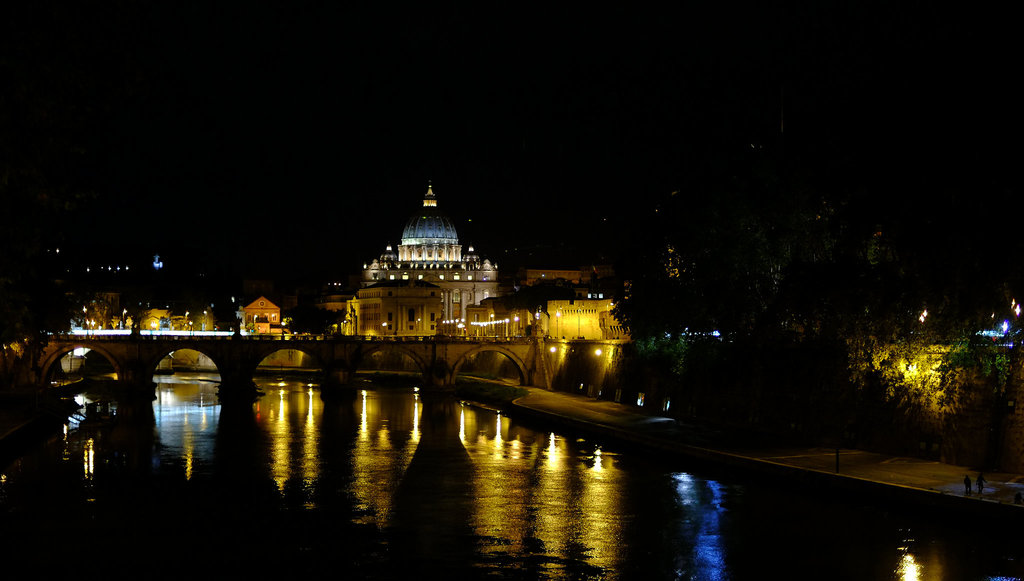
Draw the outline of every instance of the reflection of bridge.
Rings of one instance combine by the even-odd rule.
[[[223,388],[244,388],[253,386],[253,373],[265,358],[281,350],[296,350],[308,355],[325,375],[325,384],[346,384],[354,373],[365,367],[375,353],[398,353],[413,361],[427,386],[451,386],[463,365],[478,353],[495,352],[507,358],[517,370],[522,384],[551,387],[550,373],[545,369],[544,338],[522,338],[507,340],[470,340],[435,337],[420,339],[372,339],[357,337],[289,336],[284,337],[238,336],[219,337],[163,336],[142,336],[134,334],[115,336],[54,335],[40,358],[37,381],[44,384],[62,357],[77,348],[86,348],[103,356],[113,367],[119,382],[126,387],[151,387],[154,373],[161,360],[176,350],[190,349],[209,357],[217,367]]]

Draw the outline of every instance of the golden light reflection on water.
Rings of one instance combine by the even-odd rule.
[[[368,431],[367,399],[367,390],[361,390],[361,396],[362,408],[360,416],[361,419],[360,424],[360,439],[367,437]]]
[[[557,447],[555,434],[552,432],[549,436],[549,441],[547,451],[547,467],[551,470],[557,470],[559,461],[558,447]]]
[[[612,567],[623,560],[622,545],[619,540],[623,530],[625,517],[620,503],[623,497],[627,493],[623,486],[623,478],[614,468],[613,456],[608,456],[606,463],[600,448],[595,448],[590,469],[585,469],[580,478],[583,482],[581,498],[583,521],[580,533],[580,541],[590,545],[590,555],[593,562]]]
[[[183,419],[184,428],[182,434],[182,456],[184,467],[186,480],[191,480],[193,473],[193,461],[195,449],[195,444],[194,433],[190,426],[190,415],[185,415]]]
[[[464,446],[466,443],[466,418],[465,405],[460,403],[459,433],[459,437]]]
[[[314,397],[314,390],[310,386],[306,394],[305,402],[306,408],[305,421],[303,427],[302,447],[303,455],[301,465],[303,481],[307,483],[315,481],[319,473],[320,464],[318,418],[322,417],[322,400],[318,397]],[[312,502],[307,502],[307,508],[314,506]]]
[[[269,428],[268,432],[271,436],[270,440],[271,476],[277,486],[279,492],[283,492],[290,475],[290,456],[289,452],[290,444],[289,434],[290,430],[288,415],[286,409],[285,390],[281,389],[278,393],[276,408],[269,408],[266,420]]]
[[[89,438],[86,442],[83,449],[83,469],[86,480],[90,480],[93,478],[95,469],[94,445],[95,443],[93,438]]]
[[[918,581],[920,578],[920,567],[915,561],[913,556],[909,553],[905,553],[902,558],[899,566],[897,572],[901,581]]]
[[[623,497],[624,476],[616,471],[610,456],[595,447],[593,456],[582,455],[572,443],[554,433],[545,434],[519,427],[507,417],[484,410],[463,407],[460,413],[460,438],[470,455],[474,468],[474,529],[483,540],[480,550],[498,558],[502,555],[517,556],[539,552],[549,557],[553,569],[561,559],[580,559],[611,571],[623,560],[621,537],[624,532],[621,501]]]
[[[471,463],[470,520],[482,553],[512,559],[532,554],[545,555],[545,562],[583,561],[612,572],[625,559],[623,538],[627,520],[624,511],[626,476],[616,468],[615,455],[584,441],[569,440],[553,432],[539,432],[517,425],[513,418],[488,410],[462,405],[457,408],[457,438]],[[355,520],[385,528],[391,523],[396,495],[421,444],[424,403],[419,393],[361,390],[351,404],[356,421],[347,461],[352,470],[348,492],[359,515]],[[313,490],[324,468],[320,450],[323,404],[316,390],[305,384],[274,385],[257,405],[256,422],[267,435],[268,474],[282,495],[300,480],[304,489]],[[179,443],[187,477],[191,478],[200,454],[196,442],[208,429],[217,427],[213,410],[191,407],[188,417],[180,419]],[[712,570],[717,559],[713,531],[705,536],[705,570]],[[443,430],[431,423],[431,450],[443,450]],[[171,418],[174,394],[165,392],[165,425]],[[313,507],[314,494],[306,496],[306,507]],[[553,564],[541,567],[554,575]],[[189,393],[187,388],[178,393],[179,398]],[[450,437],[456,437],[454,425]]]
[[[565,438],[554,432],[538,432],[518,425],[513,419],[499,412],[459,404],[457,411],[457,437],[471,465],[470,521],[482,553],[512,559],[532,554],[545,555],[545,562],[583,561],[612,572],[625,559],[623,538],[627,520],[624,511],[626,476],[616,468],[615,455],[594,444]],[[351,470],[348,493],[354,501],[357,522],[373,524],[382,529],[392,524],[395,497],[421,444],[425,403],[417,392],[360,390],[352,402],[355,423],[347,459]],[[295,382],[282,386],[275,381],[257,405],[256,422],[266,435],[267,472],[281,495],[288,494],[298,480],[306,491],[316,486],[323,469],[320,447],[324,404],[314,387]],[[200,436],[216,426],[214,410],[188,404],[182,400],[200,401],[206,396],[194,394],[187,387],[159,394],[166,407],[161,417],[166,427],[176,410],[187,409],[178,436],[187,479],[192,477],[200,455],[198,444]],[[443,450],[443,429],[431,423],[430,450]],[[309,509],[317,495],[309,494],[304,501]],[[545,573],[556,574],[544,564]],[[450,437],[456,437],[454,425]]]
[[[420,436],[419,419],[420,421],[420,402],[418,394],[414,401],[414,416],[413,435],[414,439],[418,440]]]
[[[357,521],[376,524],[380,528],[387,526],[392,510],[394,495],[416,451],[420,437],[420,424],[421,406],[418,396],[413,394],[407,408],[411,413],[382,406],[380,393],[361,390],[359,402],[359,433],[354,446],[351,459],[353,475],[351,492],[357,503],[356,510],[364,512],[365,516]],[[384,409],[393,412],[389,416]]]
[[[271,476],[280,492],[284,492],[290,482],[299,481],[303,490],[308,490],[318,478],[321,464],[319,427],[323,404],[311,384],[279,382],[275,384],[278,390],[272,394],[274,405],[268,407],[268,413],[261,421],[266,424],[270,442]],[[308,495],[304,505],[310,509],[316,506]]]
[[[493,441],[493,445],[495,450],[495,454],[500,457],[503,452],[502,427],[502,418],[500,412],[496,414],[496,424],[495,435]]]

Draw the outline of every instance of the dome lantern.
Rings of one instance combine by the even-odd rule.
[[[428,185],[428,189],[424,198],[423,207],[419,213],[409,218],[402,235],[401,246],[415,246],[435,244],[442,244],[453,245],[458,244],[458,236],[452,221],[438,209],[435,195],[432,190],[432,186]]]

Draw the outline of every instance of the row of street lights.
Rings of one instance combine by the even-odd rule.
[[[88,306],[82,306],[82,318],[81,329],[87,331],[104,330],[104,321],[98,321],[94,318],[89,317],[89,313]],[[124,308],[121,313],[120,320],[113,318],[108,323],[110,329],[123,329],[132,327],[132,319],[128,315],[128,309]],[[180,324],[182,328],[177,330],[195,331],[195,322],[190,319],[191,311],[186,311]],[[209,323],[209,311],[204,309],[199,331],[206,331]],[[154,318],[150,323],[151,330],[155,330],[162,324]],[[173,319],[168,318],[168,321],[173,328]]]

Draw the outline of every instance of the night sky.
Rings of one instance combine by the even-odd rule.
[[[816,2],[674,7],[494,4],[465,6],[330,2],[137,3],[125,1],[52,3],[3,8],[3,65],[12,81],[4,92],[6,140],[53,144],[49,131],[75,147],[59,178],[94,195],[64,230],[65,247],[109,255],[161,254],[179,260],[199,257],[212,268],[262,275],[345,275],[397,241],[431,180],[441,206],[456,222],[462,240],[493,260],[556,268],[610,260],[661,199],[674,189],[686,196],[704,196],[694,176],[728,174],[730,160],[766,147],[805,167],[819,188],[861,191],[885,213],[887,204],[936,206],[958,197],[1000,206],[1019,190],[1016,168],[1021,160],[1019,62],[1008,14],[945,11],[928,3],[859,2],[842,9]],[[993,206],[993,224],[1010,208]]]

